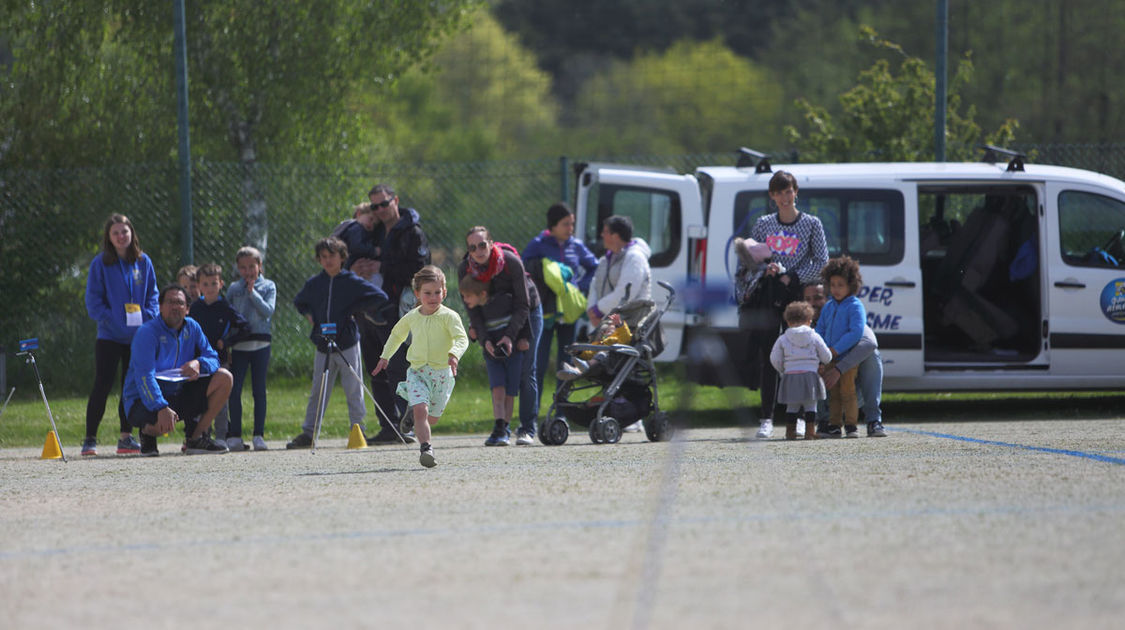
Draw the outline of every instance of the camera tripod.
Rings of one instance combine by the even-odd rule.
[[[62,449],[61,442],[54,417],[48,402],[43,384],[34,354],[34,350],[38,349],[38,338],[32,338],[19,341],[19,351],[16,356],[26,356],[26,362],[31,365],[35,374],[40,392],[52,427],[52,433],[54,436],[61,456],[64,462],[68,462]]]

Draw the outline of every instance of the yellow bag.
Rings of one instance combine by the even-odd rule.
[[[542,268],[544,281],[556,296],[558,310],[561,314],[564,323],[574,323],[585,313],[587,306],[587,298],[576,285],[565,280],[559,262],[542,257]]]

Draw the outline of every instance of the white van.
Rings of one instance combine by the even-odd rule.
[[[651,247],[654,298],[659,299],[658,279],[679,286],[697,284],[730,292],[724,304],[704,317],[678,303],[663,319],[669,342],[658,360],[679,360],[705,325],[725,339],[733,364],[745,363],[744,337],[739,335],[733,296],[734,259],[730,243],[735,236],[748,237],[753,222],[768,210],[767,184],[774,170],[790,171],[799,183],[798,209],[816,215],[824,225],[830,257],[847,254],[860,262],[864,284],[860,293],[884,360],[886,390],[1125,389],[1125,182],[1082,169],[1024,164],[1022,155],[997,163],[992,151],[983,163],[883,163],[799,164],[771,167],[766,157],[744,149],[737,167],[700,167],[693,174],[609,164],[577,164],[576,214],[580,233],[587,243],[597,247],[599,223],[610,214],[628,215]]]

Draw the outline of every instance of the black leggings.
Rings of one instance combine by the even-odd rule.
[[[97,338],[95,346],[95,374],[93,387],[88,400],[86,412],[86,437],[95,437],[104,414],[108,396],[114,384],[116,366],[120,363],[121,371],[122,393],[125,379],[130,360],[130,345]],[[131,433],[131,428],[126,419],[122,396],[119,396],[118,411],[121,433]]]

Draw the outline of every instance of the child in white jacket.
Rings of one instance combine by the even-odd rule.
[[[832,353],[821,336],[812,328],[813,308],[809,303],[802,301],[789,303],[782,316],[788,327],[776,341],[771,351],[770,362],[781,376],[777,402],[786,405],[786,440],[795,440],[798,414],[803,413],[807,428],[815,426],[817,401],[825,399],[827,395],[825,385],[818,372],[820,364],[828,364],[832,359]],[[805,439],[816,439],[815,431],[806,429]]]

